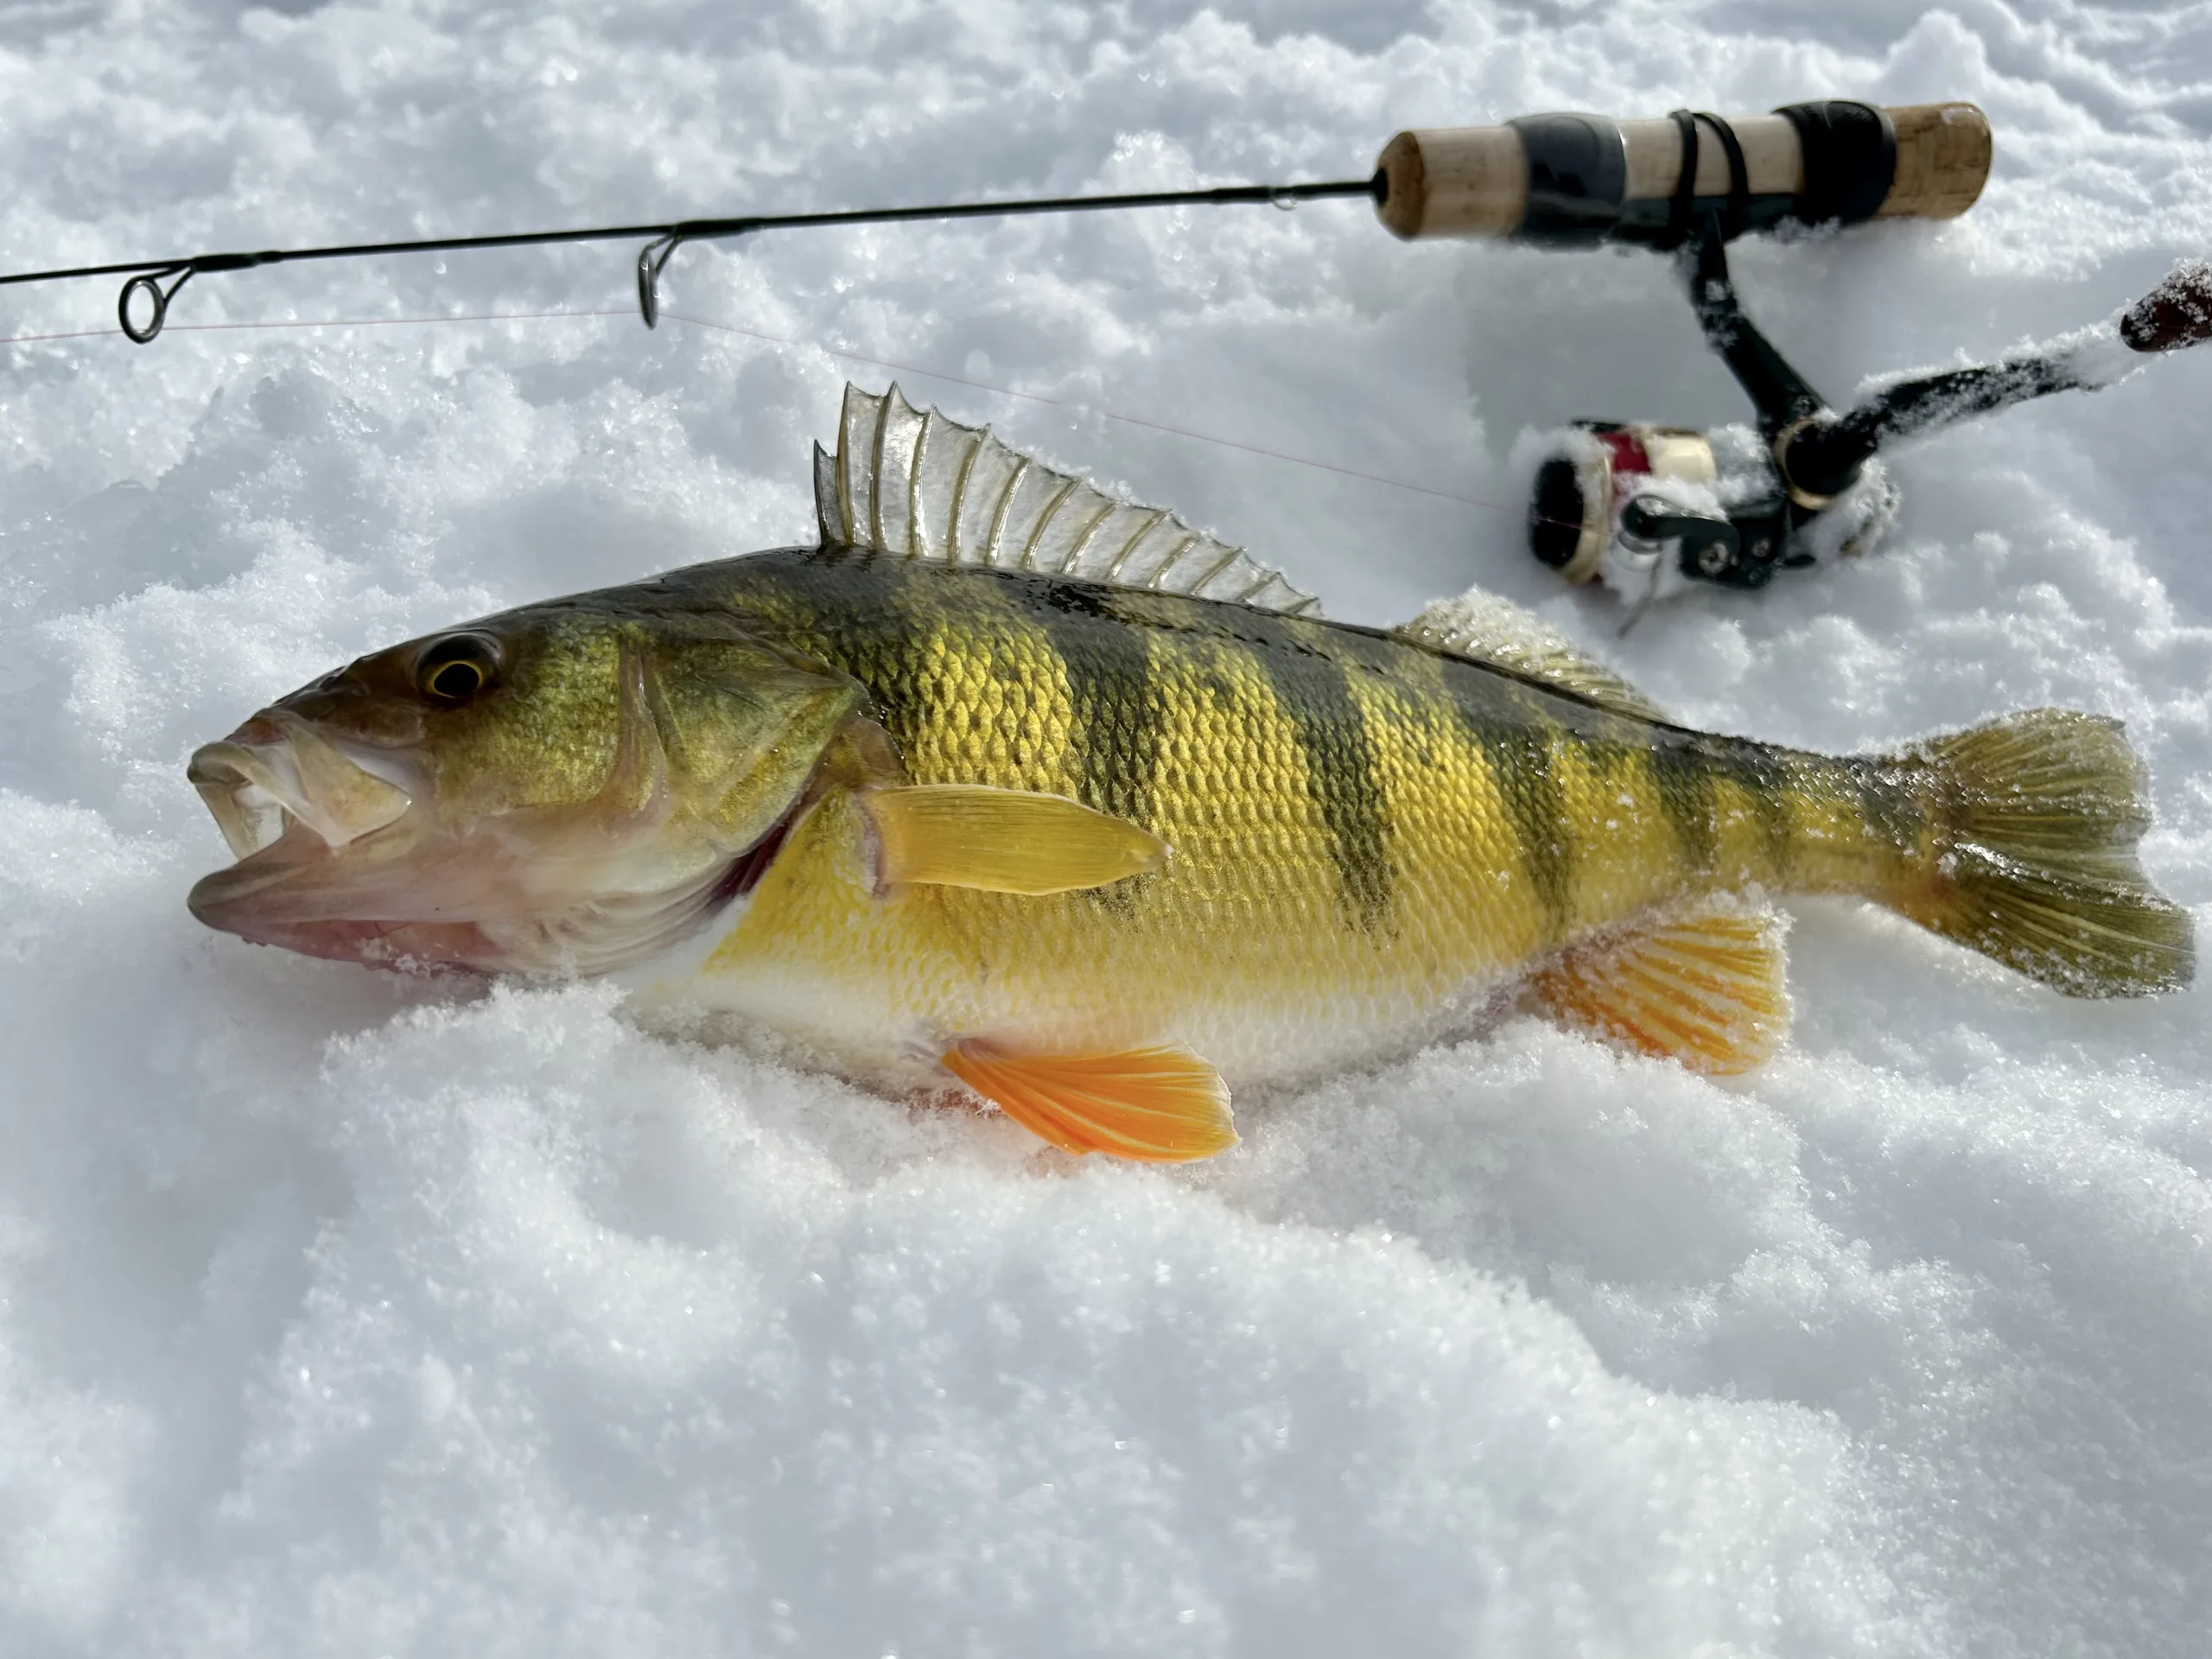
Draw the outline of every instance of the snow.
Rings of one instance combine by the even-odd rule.
[[[1876,744],[2047,702],[2122,716],[2154,772],[2153,873],[2212,923],[2211,361],[2189,359],[1940,437],[1897,460],[1905,510],[1886,552],[1772,587],[1669,601],[1621,642],[1612,600],[1560,590],[1518,545],[1510,466],[1517,435],[1579,415],[1717,423],[1744,410],[1656,259],[1394,241],[1358,202],[793,234],[677,253],[654,334],[628,309],[632,245],[338,264],[195,278],[151,347],[115,337],[107,283],[0,290],[0,336],[73,335],[0,346],[0,1649],[10,1654],[2194,1655],[2212,1611],[2212,1052],[2205,991],[2139,1004],[2069,1003],[1861,906],[1794,906],[1794,1040],[1762,1075],[1716,1085],[1527,1020],[1294,1097],[1246,1103],[1236,1153],[1181,1173],[1067,1162],[1002,1122],[910,1109],[753,1056],[645,1034],[603,988],[470,993],[260,950],[195,927],[181,897],[225,849],[182,776],[184,756],[264,701],[364,649],[490,607],[809,535],[807,443],[830,434],[844,377],[935,403],[1246,543],[1350,620],[1386,622],[1479,578],[1601,650],[1692,721],[1828,749]],[[2212,232],[2212,31],[2202,10],[2005,4],[1270,3],[1017,6],[992,1],[249,8],[118,3],[0,11],[0,268],[465,230],[1362,172],[1392,130],[1558,108],[1756,110],[1808,95],[1976,99],[1998,133],[1997,175],[1966,219],[1738,250],[1746,304],[1820,386],[2002,351],[2109,316]],[[1103,410],[1404,481],[1428,495],[1134,424]]]

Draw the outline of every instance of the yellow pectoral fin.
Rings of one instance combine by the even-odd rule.
[[[1770,1058],[1788,1029],[1790,1015],[1779,928],[1770,916],[1714,912],[1690,915],[1571,948],[1556,962],[1531,977],[1530,988],[1545,1011],[1570,1023],[1583,1025],[1647,1054],[1673,1058],[1693,1071],[1721,1075],[1746,1071]]]
[[[1209,1157],[1237,1143],[1226,1086],[1212,1066],[1184,1049],[1166,1047],[1110,1054],[1021,1054],[977,1039],[960,1040],[941,1058],[946,1069],[1039,1138],[1070,1153],[1101,1152],[1128,1160],[1177,1163]]]
[[[858,798],[874,823],[881,851],[880,877],[885,884],[924,883],[1038,896],[1104,885],[1157,868],[1167,853],[1166,842],[1131,822],[1093,810],[1062,796],[978,785],[944,784],[867,791]]]

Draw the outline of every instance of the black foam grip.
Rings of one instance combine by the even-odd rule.
[[[1625,144],[1617,123],[1606,118],[1572,113],[1556,113],[1520,118],[1508,123],[1521,137],[1527,163],[1527,202],[1518,235],[1531,241],[1586,244],[1598,242],[1619,222],[1626,186]]]
[[[1856,100],[1815,100],[1782,107],[1777,112],[1790,121],[1799,135],[1804,161],[1805,187],[1793,216],[1811,226],[1830,222],[1854,223],[1873,216],[1894,182],[1897,146],[1895,128],[1885,110]]]

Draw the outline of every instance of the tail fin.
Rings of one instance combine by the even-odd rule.
[[[1935,856],[1904,889],[1887,895],[1891,906],[1923,925],[2071,996],[2140,996],[2186,986],[2194,974],[2193,929],[2189,913],[2152,888],[2133,851],[2150,820],[2145,772],[2116,721],[2072,711],[2044,709],[2017,714],[1961,734],[1930,741],[1892,759],[1893,766],[1933,782],[1938,816]]]

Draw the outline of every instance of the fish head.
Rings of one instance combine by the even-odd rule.
[[[856,681],[751,632],[728,616],[590,602],[589,597],[505,613],[365,656],[279,700],[193,755],[187,773],[208,805],[238,861],[196,883],[188,906],[210,926],[308,954],[375,964],[556,976],[602,972],[649,958],[682,938],[759,878],[801,805],[823,757],[863,698]]]

